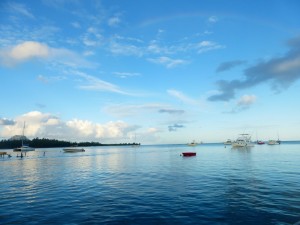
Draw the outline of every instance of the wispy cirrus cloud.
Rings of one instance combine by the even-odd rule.
[[[64,76],[46,76],[41,74],[37,76],[37,80],[41,82],[46,84],[48,83],[60,81],[64,80],[67,78]]]
[[[178,124],[172,124],[174,125],[169,125],[168,128],[169,132],[173,132],[178,130],[176,129],[184,128],[184,125]]]
[[[156,58],[148,58],[148,61],[153,62],[153,63],[163,65],[167,67],[168,68],[173,68],[177,66],[184,65],[188,63],[188,61],[180,59],[174,59],[164,56]]]
[[[120,17],[116,15],[116,16],[111,17],[109,18],[107,23],[108,23],[109,26],[114,27],[118,26],[121,22],[121,21]]]
[[[179,114],[183,114],[186,112],[183,110],[173,109],[169,109],[163,108],[165,109],[160,109],[159,112],[160,113],[176,114],[181,115]]]
[[[210,16],[208,19],[209,24],[210,23],[214,23],[213,24],[218,22],[218,20],[219,20],[217,16]]]
[[[202,53],[209,51],[225,48],[225,46],[214,42],[205,40],[206,41],[202,41],[195,45],[195,49],[197,49],[197,53],[201,54]]]
[[[33,14],[31,13],[29,8],[25,5],[20,3],[13,2],[9,2],[8,4],[7,2],[6,9],[12,13],[18,14],[24,16],[28,18],[33,19],[35,18]]]
[[[187,104],[196,105],[198,102],[195,100],[187,96],[183,93],[179,91],[172,89],[168,90],[167,89],[167,93],[172,96],[179,100],[179,101],[183,102]]]
[[[240,60],[234,60],[232,61],[224,62],[219,65],[216,70],[216,72],[223,72],[231,69],[237,66],[242,65],[246,63],[246,61]]]
[[[274,91],[278,92],[288,88],[295,82],[300,79],[300,36],[286,42],[289,48],[289,50],[282,56],[278,57],[274,57],[266,61],[262,61],[253,66],[249,67],[243,71],[244,79],[237,79],[229,81],[225,80],[219,80],[217,83],[219,89],[219,93],[209,97],[208,100],[213,101],[227,101],[234,98],[237,90],[242,90],[248,88],[267,82],[271,82],[271,87]]]
[[[123,104],[111,105],[104,108],[104,111],[109,114],[118,117],[130,117],[147,113],[152,113],[159,112],[161,109],[170,108],[170,106],[165,104],[155,103],[149,103],[145,104]]]
[[[130,72],[113,72],[113,74],[121,78],[125,78],[138,76],[142,75],[140,73]]]
[[[116,85],[102,80],[94,76],[89,75],[83,72],[77,71],[73,71],[69,73],[71,73],[84,79],[84,83],[86,84],[79,85],[79,88],[85,90],[95,91],[110,92],[125,95],[133,95],[128,92],[124,91],[119,87]]]

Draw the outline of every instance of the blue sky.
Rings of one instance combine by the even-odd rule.
[[[265,140],[277,138],[284,140],[300,140],[300,108],[299,104],[300,92],[300,2],[296,0],[244,1],[194,0],[154,1],[113,1],[71,0],[11,1],[2,0],[0,4],[0,80],[1,84],[0,131],[0,138],[6,139],[14,135],[21,134],[24,121],[26,121],[25,135],[30,138],[51,138],[75,141],[98,141],[102,143],[141,142],[142,144],[187,143],[193,140],[207,142],[219,142],[235,138],[241,133],[250,133],[252,137]]]

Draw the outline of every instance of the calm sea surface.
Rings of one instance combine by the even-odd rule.
[[[300,142],[284,143],[278,146],[258,145],[250,149],[232,149],[219,144],[205,144],[194,147],[190,147],[183,145],[166,145],[131,147],[97,147],[85,148],[86,152],[74,153],[64,153],[61,148],[47,149],[38,149],[34,152],[30,152],[22,159],[16,157],[17,153],[10,150],[5,150],[12,154],[12,158],[0,158],[0,224],[145,224],[294,224],[300,221]],[[197,151],[197,157],[183,157],[179,155],[185,151]]]

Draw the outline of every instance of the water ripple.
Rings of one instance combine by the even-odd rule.
[[[197,153],[196,157],[185,158],[180,156],[180,152],[191,149],[184,146],[148,146],[136,148],[115,147],[97,148],[89,148],[86,152],[77,154],[64,154],[59,150],[51,149],[47,150],[46,157],[42,157],[39,151],[32,153],[22,160],[14,157],[0,161],[1,190],[0,205],[0,224],[156,224],[293,224],[300,220],[300,171],[300,152],[297,145],[283,145],[278,149],[263,148],[244,151],[227,149],[220,145],[204,146],[194,148]]]

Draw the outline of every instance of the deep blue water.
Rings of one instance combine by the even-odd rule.
[[[180,145],[145,146],[135,147],[100,147],[86,148],[86,152],[78,153],[65,153],[60,149],[38,149],[34,152],[27,153],[26,157],[22,159],[16,157],[17,153],[9,151],[13,157],[0,158],[0,224],[145,224],[294,224],[300,220],[300,143],[284,143],[278,146],[256,146],[250,149],[232,149],[219,144],[207,144],[191,147]],[[197,151],[197,157],[183,157],[179,154],[185,151]]]

